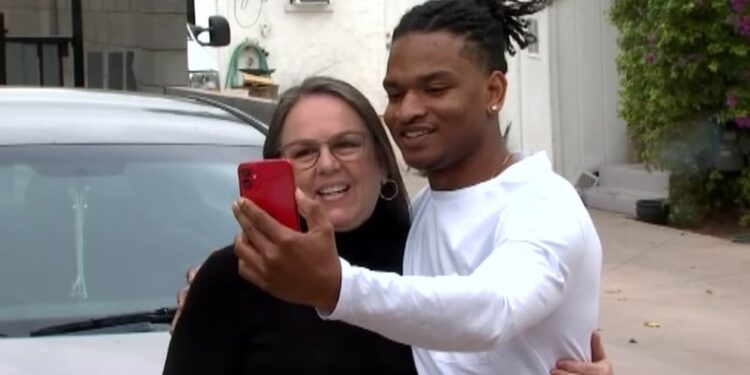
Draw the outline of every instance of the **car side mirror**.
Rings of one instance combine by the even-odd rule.
[[[229,45],[231,41],[231,33],[229,24],[226,18],[221,16],[211,16],[209,19],[209,26],[206,28],[195,25],[189,25],[190,29],[194,36],[196,42],[203,46],[220,47]],[[197,39],[199,35],[207,31],[209,34],[209,42],[204,42]]]

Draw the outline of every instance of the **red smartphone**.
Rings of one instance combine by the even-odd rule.
[[[240,196],[252,201],[282,224],[296,231],[300,231],[300,224],[295,196],[296,185],[294,181],[293,168],[289,161],[282,159],[270,159],[260,161],[240,163],[238,170]]]

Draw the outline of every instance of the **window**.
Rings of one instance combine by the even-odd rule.
[[[331,0],[289,0],[288,4],[286,4],[285,9],[288,12],[329,12],[333,11]]]
[[[195,145],[30,145],[0,148],[0,286],[0,332],[10,335],[24,334],[45,322],[153,309],[173,303],[175,290],[180,288],[186,269],[205,260],[212,250],[231,244],[238,227],[231,212],[231,202],[238,196],[237,166],[241,161],[261,159],[260,147]]]
[[[297,5],[328,5],[330,4],[330,0],[290,0],[290,4]]]
[[[539,56],[539,39],[538,20],[535,18],[528,18],[528,30],[534,37],[536,41],[528,46],[527,49],[528,54],[535,56]]]

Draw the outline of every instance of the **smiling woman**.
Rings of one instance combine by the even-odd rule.
[[[372,138],[356,112],[340,99],[326,95],[313,95],[301,99],[288,115],[284,129],[281,134],[282,156],[290,158],[295,166],[295,179],[299,188],[309,196],[317,198],[323,205],[331,221],[339,231],[347,231],[358,227],[371,216],[377,203],[382,184],[386,178],[387,171],[384,162],[378,162]]]
[[[350,85],[338,80],[322,77],[312,77],[283,94],[272,119],[264,149],[264,158],[287,158],[293,162],[296,187],[320,203],[333,225],[338,253],[353,263],[389,272],[400,272],[404,245],[409,226],[409,204],[393,151],[376,112],[362,94]],[[213,254],[200,268],[175,327],[164,369],[164,374],[200,374],[211,373],[234,374],[416,374],[409,347],[390,341],[377,334],[345,324],[322,321],[314,310],[274,298],[241,278],[238,273],[239,261],[234,252],[243,247],[243,235],[237,235],[235,244]]]
[[[383,189],[395,193],[385,205],[392,214],[402,217],[409,216],[409,201],[389,139],[377,113],[364,96],[352,86],[339,81],[321,78],[310,78],[301,85],[290,89],[280,99],[271,123],[264,148],[264,158],[288,157],[297,165],[298,186],[309,196],[319,196],[323,189],[340,194],[326,197],[332,209],[328,213],[339,231],[359,226],[373,211],[377,197]],[[355,208],[347,209],[345,204],[355,204]],[[347,173],[335,173],[339,168]]]

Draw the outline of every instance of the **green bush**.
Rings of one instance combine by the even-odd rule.
[[[743,142],[747,142],[750,125],[750,0],[614,0],[610,13],[611,19],[620,32],[617,66],[621,77],[620,114],[628,125],[628,132],[639,158],[648,166],[668,169],[678,176],[670,191],[671,218],[674,223],[693,225],[713,209],[735,205],[743,209],[750,209],[750,170],[721,179],[721,190],[709,185],[716,184],[716,175],[713,171],[712,156],[716,153],[721,132],[728,129],[739,132]],[[750,225],[750,214],[746,220]]]
[[[672,175],[670,182],[670,203],[669,222],[673,225],[679,227],[692,227],[701,223],[711,210],[705,190],[705,180],[703,176],[697,175]]]

